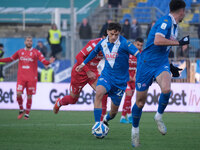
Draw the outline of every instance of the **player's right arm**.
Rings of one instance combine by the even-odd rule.
[[[0,59],[0,62],[11,62],[19,58],[18,51],[16,52],[10,57]]]

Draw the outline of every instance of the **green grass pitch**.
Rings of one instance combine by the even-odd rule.
[[[123,124],[119,123],[120,116],[120,112],[114,120],[110,121],[110,129],[107,137],[103,139],[96,139],[91,133],[91,129],[94,123],[93,112],[84,112],[62,111],[56,115],[51,111],[31,111],[30,118],[29,120],[17,120],[18,110],[0,110],[0,150],[126,150],[130,149],[147,150],[200,150],[200,113],[165,113],[164,118],[163,118],[168,129],[167,135],[163,136],[158,132],[156,125],[153,119],[155,113],[145,112],[143,113],[140,124],[140,138],[141,146],[137,148],[132,148],[131,143],[131,124]]]

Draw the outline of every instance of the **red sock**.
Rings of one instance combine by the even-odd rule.
[[[75,104],[78,100],[78,98],[73,98],[71,95],[67,95],[63,97],[60,101],[60,106],[65,105],[71,104]]]
[[[107,109],[107,99],[108,95],[104,95],[102,101],[102,108],[101,121],[103,121],[103,118],[106,113]]]
[[[122,112],[122,116],[126,116],[127,112],[129,115],[131,112],[131,100],[132,96],[126,96],[125,98],[123,107]]]
[[[23,110],[23,100],[21,95],[19,96],[17,96],[17,100],[19,107],[20,110]]]
[[[29,114],[31,109],[32,103],[32,98],[28,98],[27,100],[26,107],[26,114]]]

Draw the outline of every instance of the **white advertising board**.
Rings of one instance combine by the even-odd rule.
[[[171,112],[200,112],[200,84],[182,83],[172,83],[171,90],[172,88],[172,93],[166,111]],[[69,88],[70,84],[60,83],[37,83],[37,90],[36,95],[33,96],[32,110],[52,110],[53,106],[55,102],[58,97],[62,97],[69,94]],[[18,105],[16,99],[16,82],[0,82],[0,109],[18,109]],[[86,85],[80,95],[79,101],[75,104],[62,107],[61,110],[82,111],[93,111],[93,104],[95,96],[95,91],[88,85]],[[155,82],[149,89],[147,101],[142,111],[156,111],[157,109],[159,96],[160,94],[160,88]],[[26,95],[24,92],[23,96],[24,102],[23,104],[25,109],[26,103]],[[107,106],[109,111],[110,107],[110,99],[109,97]],[[120,111],[122,110],[122,106],[124,98],[123,98],[119,110]],[[132,99],[132,105],[135,101],[135,93]]]

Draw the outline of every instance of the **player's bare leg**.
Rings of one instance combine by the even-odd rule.
[[[25,112],[23,106],[22,92],[17,92],[17,100],[19,107],[20,111],[19,109],[19,114],[17,118],[20,119],[22,118]]]
[[[156,78],[156,80],[159,85],[161,89],[161,94],[159,99],[159,103],[158,110],[155,116],[154,115],[154,119],[157,124],[158,129],[162,135],[165,135],[167,133],[167,129],[162,119],[162,116],[167,105],[170,97],[171,91],[170,86],[171,88],[171,77],[169,73],[170,72],[164,71]]]
[[[142,113],[142,108],[143,108],[147,98],[147,94],[148,90],[144,91],[136,91],[136,102],[132,108],[132,114],[133,118],[132,125],[131,140],[133,148],[134,147],[138,147],[140,143],[139,142],[139,123]]]
[[[108,123],[108,121],[114,119],[114,118],[118,112],[118,110],[119,106],[116,106],[111,100],[111,108],[110,112],[106,115],[105,116],[103,121],[105,125],[106,124],[108,126],[109,126]]]
[[[103,119],[106,113],[107,107],[107,99],[108,95],[107,94],[103,96],[102,101],[102,108],[101,121],[103,121]],[[96,88],[97,80],[92,84],[90,85],[96,92]]]

